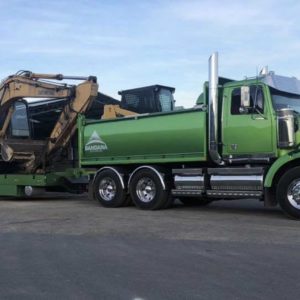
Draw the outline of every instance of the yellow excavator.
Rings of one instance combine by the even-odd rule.
[[[118,92],[122,97],[121,102],[98,92],[97,78],[93,76],[86,77],[78,76],[65,76],[61,74],[40,74],[27,71],[20,71],[2,81],[0,85],[0,145],[1,149],[0,166],[0,172],[44,173],[52,169],[72,167],[76,159],[78,143],[74,134],[76,130],[76,121],[78,114],[85,114],[104,119],[108,119],[146,113],[173,109],[173,93],[175,89],[158,85],[128,90]],[[83,81],[78,86],[60,82],[64,80],[78,80]],[[98,106],[92,106],[94,100],[99,100]],[[26,101],[27,98],[35,98],[37,101]],[[110,98],[102,102],[103,97]]]
[[[66,191],[74,193],[79,193],[86,191],[88,182],[88,170],[83,170],[79,165],[80,142],[76,133],[77,129],[77,116],[82,113],[86,119],[107,119],[164,111],[173,108],[173,90],[168,91],[163,87],[158,85],[119,92],[122,97],[120,101],[98,91],[97,77],[66,76],[59,74],[39,74],[28,71],[21,71],[8,77],[0,83],[0,196],[14,196],[19,197],[36,195],[43,191]],[[80,84],[70,84],[71,80],[80,80]]]
[[[61,74],[39,74],[28,71],[21,71],[14,75],[7,77],[0,85],[0,136],[1,154],[2,162],[11,162],[10,166],[13,167],[16,165],[21,166],[26,173],[41,170],[48,164],[51,157],[55,152],[60,151],[68,144],[73,136],[76,129],[76,119],[77,115],[86,111],[97,96],[98,92],[97,78],[93,76],[88,77],[74,76],[65,76]],[[48,105],[59,102],[59,106],[53,107],[57,117],[54,123],[52,121],[50,129],[48,120],[41,120],[48,126],[46,132],[44,126],[39,126],[41,122],[28,117],[27,108],[33,104],[24,100],[26,98],[37,98],[39,104],[41,100],[46,100]],[[77,85],[64,84],[58,82],[63,80],[79,80],[84,81]],[[30,131],[34,126],[37,138],[32,138]],[[44,131],[47,135],[39,135],[39,131]]]

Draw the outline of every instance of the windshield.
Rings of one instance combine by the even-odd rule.
[[[273,106],[275,110],[278,110],[284,108],[290,108],[297,112],[298,113],[300,113],[300,95],[292,94],[287,93],[279,91],[274,89],[270,89],[271,91]]]

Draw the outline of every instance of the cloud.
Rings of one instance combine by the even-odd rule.
[[[220,30],[235,26],[237,32],[242,27],[247,26],[250,32],[254,28],[262,26],[267,26],[279,28],[283,25],[289,28],[297,23],[298,9],[300,7],[299,3],[292,0],[293,4],[289,6],[288,2],[272,1],[262,1],[258,0],[243,2],[235,0],[229,1],[222,1],[222,3],[217,0],[208,1],[180,1],[172,7],[171,11],[177,18],[188,21],[194,21],[202,23],[208,23],[216,26],[221,25]],[[289,19],[283,15],[286,10]],[[291,7],[287,11],[286,7]]]
[[[218,50],[220,54],[220,74],[232,78],[242,78],[246,75],[255,75],[256,70],[267,64],[277,72],[300,77],[299,49],[300,25],[298,21],[300,2],[289,0],[285,1],[257,0],[243,2],[235,0],[231,1],[169,0],[137,1],[139,0],[111,1],[81,0],[76,1],[64,0],[40,1],[38,6],[34,1],[12,0],[0,2],[0,8],[3,13],[0,20],[0,61],[2,78],[21,69],[30,69],[37,72],[61,73],[78,75],[93,74],[98,76],[101,90],[116,96],[118,90],[156,83],[161,83],[176,87],[178,105],[192,106],[202,89],[203,81],[207,79],[207,61],[211,52]]]

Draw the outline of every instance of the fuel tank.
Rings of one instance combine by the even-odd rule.
[[[205,161],[207,157],[206,116],[206,112],[198,108],[186,110],[144,115],[140,115],[110,120],[90,121],[86,121],[85,125],[79,127],[79,138],[81,145],[81,165],[88,165],[122,164],[139,163],[187,162],[192,161]]]

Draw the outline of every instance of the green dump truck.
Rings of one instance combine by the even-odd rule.
[[[79,158],[80,168],[90,172],[89,193],[105,207],[117,207],[127,205],[130,197],[136,206],[143,209],[159,209],[169,207],[173,198],[178,198],[184,203],[197,203],[202,206],[219,199],[239,199],[246,198],[260,199],[267,206],[279,205],[287,215],[300,219],[300,131],[299,127],[300,107],[300,81],[296,79],[277,75],[264,69],[259,76],[237,81],[218,76],[218,56],[215,52],[209,59],[209,81],[204,83],[203,92],[197,101],[197,105],[192,108],[106,120],[89,120],[81,115],[77,119]]]

